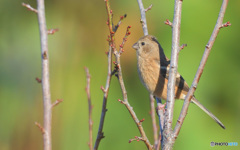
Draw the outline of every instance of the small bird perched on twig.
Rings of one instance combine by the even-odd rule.
[[[149,35],[141,37],[132,47],[137,50],[137,63],[138,73],[141,81],[150,93],[159,98],[161,98],[165,100],[167,99],[167,88],[169,72],[170,61],[165,55],[163,50],[161,46],[155,37],[150,35]],[[175,94],[175,98],[184,100],[189,90],[189,87],[183,78],[178,72],[176,77]],[[225,127],[222,122],[207,109],[193,96],[191,100],[194,104],[195,104],[211,117],[213,119],[224,129],[225,129]]]

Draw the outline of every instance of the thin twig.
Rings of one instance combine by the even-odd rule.
[[[88,100],[88,104],[89,116],[89,149],[92,150],[93,150],[93,142],[92,133],[93,133],[92,129],[93,125],[92,118],[92,106],[91,101],[90,86],[90,79],[91,77],[89,73],[89,69],[86,67],[85,66],[86,78],[87,81],[86,90]]]
[[[222,27],[226,27],[230,25],[230,24],[228,21],[227,24],[223,24],[223,20],[226,9],[228,4],[228,0],[223,0],[222,4],[217,21],[217,22],[210,38],[207,45],[206,45],[204,53],[198,69],[194,79],[192,83],[191,87],[184,101],[184,103],[180,114],[174,130],[174,138],[176,138],[177,137],[179,133],[183,122],[187,113],[188,107],[192,97],[196,89],[201,76],[207,60],[213,45],[219,32]]]
[[[42,87],[43,97],[44,117],[44,122],[43,127],[45,131],[44,135],[43,133],[44,150],[50,150],[52,149],[51,134],[51,127],[52,113],[52,109],[50,88],[49,69],[49,65],[48,46],[48,37],[46,23],[45,13],[44,0],[37,0],[38,19],[40,34],[41,45],[42,61]]]
[[[30,6],[30,4],[22,3],[22,6],[26,7],[27,9],[36,13],[38,13],[38,10]]]
[[[175,0],[174,13],[172,29],[172,42],[171,61],[170,66],[168,83],[167,88],[167,95],[166,108],[164,124],[163,133],[163,141],[162,146],[164,150],[167,149],[172,149],[172,147],[175,141],[176,140],[172,138],[172,130],[173,114],[175,98],[175,84],[177,71],[178,63],[179,44],[180,40],[180,34],[181,16],[182,4],[182,0]]]
[[[111,80],[112,76],[111,74],[112,72],[112,50],[111,46],[109,46],[108,57],[108,70],[106,82],[105,88],[101,88],[104,93],[103,100],[102,109],[101,118],[100,120],[98,132],[94,147],[94,150],[97,150],[101,140],[102,139],[104,138],[103,128],[105,119],[105,117],[107,110],[106,105],[107,107],[107,101],[109,90]]]
[[[155,100],[152,94],[149,95],[151,109],[150,112],[151,117],[152,121],[153,130],[154,144],[155,150],[158,144],[158,132],[156,120],[155,113],[157,113],[153,110],[155,110],[155,103],[154,105],[155,101]]]
[[[113,51],[112,47],[114,43],[113,44],[114,39],[113,35],[114,35],[113,29],[112,14],[108,0],[105,0],[106,7],[108,15],[108,19],[107,23],[109,27],[110,34],[109,39],[110,37],[109,42],[108,59],[108,70],[106,83],[105,88],[100,87],[104,93],[103,100],[102,109],[101,118],[100,120],[98,132],[94,147],[94,150],[97,150],[99,146],[101,139],[105,138],[104,137],[103,129],[105,117],[107,111],[106,107],[107,105],[107,101],[109,90],[111,80],[112,76],[112,51]]]

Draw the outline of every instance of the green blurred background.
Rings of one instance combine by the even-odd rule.
[[[107,59],[105,52],[108,48],[107,38],[108,30],[106,23],[107,18],[104,0],[52,0],[46,2],[46,16],[48,28],[60,28],[59,32],[49,36],[50,69],[52,101],[59,99],[64,99],[63,103],[53,109],[52,139],[53,143],[53,150],[83,150],[88,149],[88,107],[86,94],[84,89],[86,84],[84,66],[89,67],[91,77],[91,91],[93,107],[93,136],[95,141],[98,128],[103,94],[99,87],[105,84],[107,72]],[[42,123],[43,113],[41,85],[35,81],[36,76],[41,78],[41,58],[37,15],[21,6],[22,2],[29,3],[36,8],[36,2],[32,0],[18,1],[0,0],[0,7],[0,143],[0,150],[42,150],[42,136],[38,128],[34,125],[35,121]],[[240,22],[240,1],[234,0],[229,2],[225,17],[224,22],[230,21],[233,26],[221,29],[213,48],[196,92],[195,96],[225,124],[226,130],[221,129],[215,122],[197,107],[191,104],[179,136],[173,149],[240,149],[239,146],[233,147],[211,147],[209,142],[240,142],[240,83],[239,79],[240,75],[240,48],[239,44]],[[125,51],[121,57],[123,73],[129,100],[139,118],[145,118],[143,125],[150,141],[153,143],[152,125],[149,113],[150,109],[148,93],[141,84],[137,74],[135,50],[130,47],[143,35],[140,20],[140,15],[137,1],[119,0],[111,0],[115,23],[119,20],[119,16],[124,14],[128,15],[121,25],[116,35],[118,45],[122,39],[127,26],[131,24],[131,35],[125,46]],[[190,85],[194,77],[206,45],[214,27],[222,1],[218,0],[204,1],[184,1],[183,6],[181,30],[181,43],[188,43],[187,47],[180,53],[178,70]],[[116,100],[122,98],[121,92],[117,79],[113,76],[107,106],[108,110],[104,127],[104,133],[105,137],[100,144],[99,150],[116,150],[129,149],[142,150],[146,149],[144,142],[133,142],[129,145],[128,140],[140,135],[137,128],[125,107]],[[166,55],[170,58],[171,48],[171,28],[163,24],[166,19],[172,20],[174,1],[144,1],[145,8],[153,3],[153,8],[147,14],[149,33],[156,36],[165,50]],[[176,120],[181,109],[183,101],[177,101],[175,105],[174,118]]]

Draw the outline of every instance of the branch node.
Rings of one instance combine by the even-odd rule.
[[[165,24],[170,26],[172,29],[172,22],[169,21],[169,19],[166,19],[165,23],[164,21]]]
[[[32,12],[38,13],[37,9],[34,8],[29,5],[31,4],[22,3],[22,6],[26,7],[29,11],[34,11]]]
[[[52,106],[52,108],[56,106],[62,102],[63,102],[63,99],[58,99],[52,104],[51,108]]]
[[[125,102],[119,99],[117,100],[122,104],[127,104]]]
[[[34,79],[39,83],[41,83],[43,81],[37,77]]]
[[[187,47],[187,44],[183,44],[180,46],[180,50],[185,49],[183,48]]]
[[[54,29],[48,29],[47,33],[48,35],[52,35],[56,32],[60,30],[57,28]]]
[[[147,8],[145,10],[146,13],[148,11],[151,10],[153,5],[152,4]]]
[[[40,123],[36,122],[35,123],[35,124],[40,130],[42,134],[45,134],[45,130]]]
[[[104,87],[102,86],[99,88],[104,92],[102,93],[106,93],[106,91]]]
[[[225,23],[220,26],[220,28],[231,26],[231,23],[229,21]]]

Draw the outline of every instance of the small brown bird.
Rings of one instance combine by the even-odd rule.
[[[165,55],[163,50],[161,46],[155,37],[150,35],[149,35],[141,37],[132,47],[137,50],[137,63],[138,73],[141,81],[150,93],[159,98],[161,98],[165,100],[167,99],[167,88],[169,71],[170,61]],[[189,87],[183,78],[178,72],[176,77],[175,94],[175,98],[184,100],[189,90]],[[224,129],[225,129],[225,127],[220,120],[216,117],[207,109],[193,96],[194,97],[190,100],[199,107],[213,119]]]

